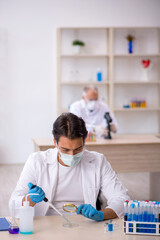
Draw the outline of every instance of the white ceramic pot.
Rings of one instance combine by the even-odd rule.
[[[73,48],[73,52],[76,56],[77,55],[81,53],[81,46],[77,45],[74,45]]]
[[[149,77],[148,74],[149,76],[148,68],[143,68],[143,70],[142,81],[147,82],[149,81]]]

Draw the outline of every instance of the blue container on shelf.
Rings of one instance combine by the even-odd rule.
[[[133,41],[129,41],[128,44],[128,50],[130,54],[133,53]]]
[[[102,73],[100,68],[98,68],[97,71],[97,80],[98,82],[102,81]]]

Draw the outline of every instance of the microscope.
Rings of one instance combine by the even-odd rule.
[[[103,138],[108,139],[112,139],[111,135],[111,131],[110,124],[112,122],[112,118],[110,116],[109,112],[106,112],[104,115],[104,117],[106,120],[108,131],[108,135],[107,135]]]

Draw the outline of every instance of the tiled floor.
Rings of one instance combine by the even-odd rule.
[[[23,167],[23,164],[13,164],[11,165],[0,165],[0,216],[8,216],[10,215],[8,206],[8,202],[11,194],[16,185],[16,183],[19,177]],[[121,182],[128,188],[131,199],[136,199],[140,200],[149,199],[150,193],[149,185],[149,181],[150,177],[149,178],[149,173],[127,173],[121,174],[123,173],[119,174],[118,175],[118,176]]]

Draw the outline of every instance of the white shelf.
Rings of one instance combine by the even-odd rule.
[[[106,81],[107,82],[104,81],[102,82],[61,82],[61,85],[66,85],[73,86],[76,85],[74,86],[79,86],[83,85],[81,86],[86,85],[98,85],[99,86],[104,85],[104,86],[110,83]]]
[[[143,81],[114,81],[113,84],[120,85],[142,85],[140,84],[149,85],[156,84],[160,84],[160,81],[147,81],[149,82],[145,81],[147,82]]]
[[[109,56],[110,55],[104,54],[95,54],[97,55],[89,54],[76,54],[78,55],[70,54],[62,54],[60,55],[63,59],[63,57],[66,58],[102,58],[100,57],[104,58],[108,58]]]
[[[141,111],[145,112],[152,111],[160,111],[160,108],[114,108],[114,111],[117,112],[141,112]]]
[[[160,57],[160,54],[116,54],[112,56],[117,57],[131,57],[129,58],[136,57],[142,57],[146,58],[153,57]]]

